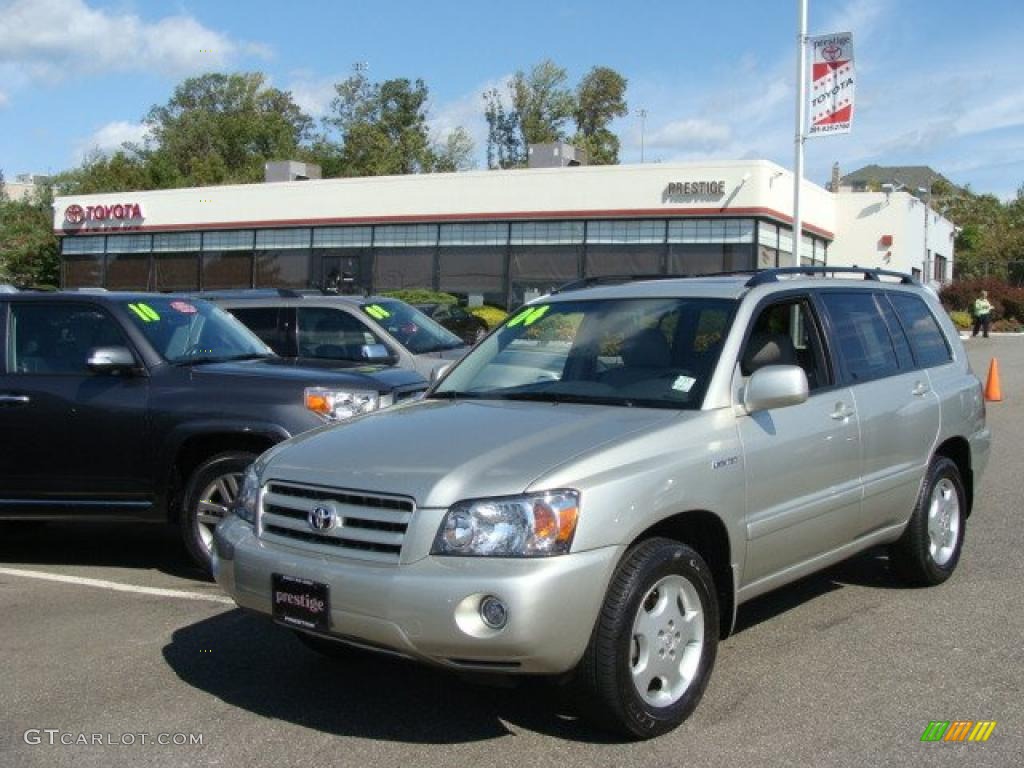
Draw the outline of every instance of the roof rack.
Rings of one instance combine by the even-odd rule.
[[[313,289],[309,290],[303,289],[277,288],[245,288],[237,289],[208,290],[195,292],[191,294],[204,299],[248,299],[275,298],[300,298],[309,294],[321,295],[322,291]]]
[[[640,274],[636,275],[612,275],[587,277],[566,283],[551,291],[551,295],[560,293],[578,290],[601,285],[612,285],[627,282],[649,280],[680,279],[685,276],[679,275],[653,274]]]
[[[750,288],[769,283],[778,282],[780,276],[789,275],[822,276],[840,274],[861,274],[865,280],[880,282],[881,277],[899,278],[900,283],[906,285],[919,285],[918,281],[912,276],[902,273],[872,268],[848,267],[813,266],[802,266],[765,269],[758,272],[745,284]]]

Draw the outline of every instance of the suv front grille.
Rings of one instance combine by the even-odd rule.
[[[369,492],[327,488],[272,481],[262,495],[259,534],[263,540],[314,550],[323,554],[393,564],[399,562],[405,534],[415,508],[413,500],[407,497],[387,496]],[[333,512],[333,525],[325,529],[314,528],[309,521],[311,511],[322,506]]]

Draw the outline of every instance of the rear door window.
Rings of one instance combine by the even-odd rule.
[[[366,345],[373,345],[382,343],[376,334],[357,317],[343,310],[325,307],[300,307],[297,311],[298,338],[299,356],[350,361],[363,361],[362,347]]]
[[[829,317],[831,333],[840,357],[840,365],[845,379],[850,383],[860,383],[896,374],[899,370],[897,353],[885,321],[875,301],[875,295],[866,291],[823,291],[818,295]]]
[[[916,362],[923,367],[931,367],[945,364],[952,360],[952,354],[944,336],[935,318],[923,300],[916,296],[900,293],[891,293],[889,297],[908,337]]]
[[[232,308],[228,310],[234,315],[275,352],[280,355],[287,356],[291,354],[288,343],[286,329],[286,313],[291,311],[285,308],[263,307],[247,307],[243,308]]]

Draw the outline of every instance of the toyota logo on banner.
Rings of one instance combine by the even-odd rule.
[[[311,528],[318,531],[324,531],[328,530],[334,526],[336,521],[336,513],[330,506],[318,505],[309,511],[307,517],[307,521]]]
[[[73,204],[65,208],[65,220],[71,224],[80,224],[85,220],[86,214],[85,210],[81,205]]]

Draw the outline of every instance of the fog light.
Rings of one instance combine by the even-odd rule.
[[[500,629],[504,627],[507,622],[508,616],[508,611],[504,603],[499,599],[493,596],[487,596],[480,602],[480,615],[484,623],[489,627],[493,629]]]

